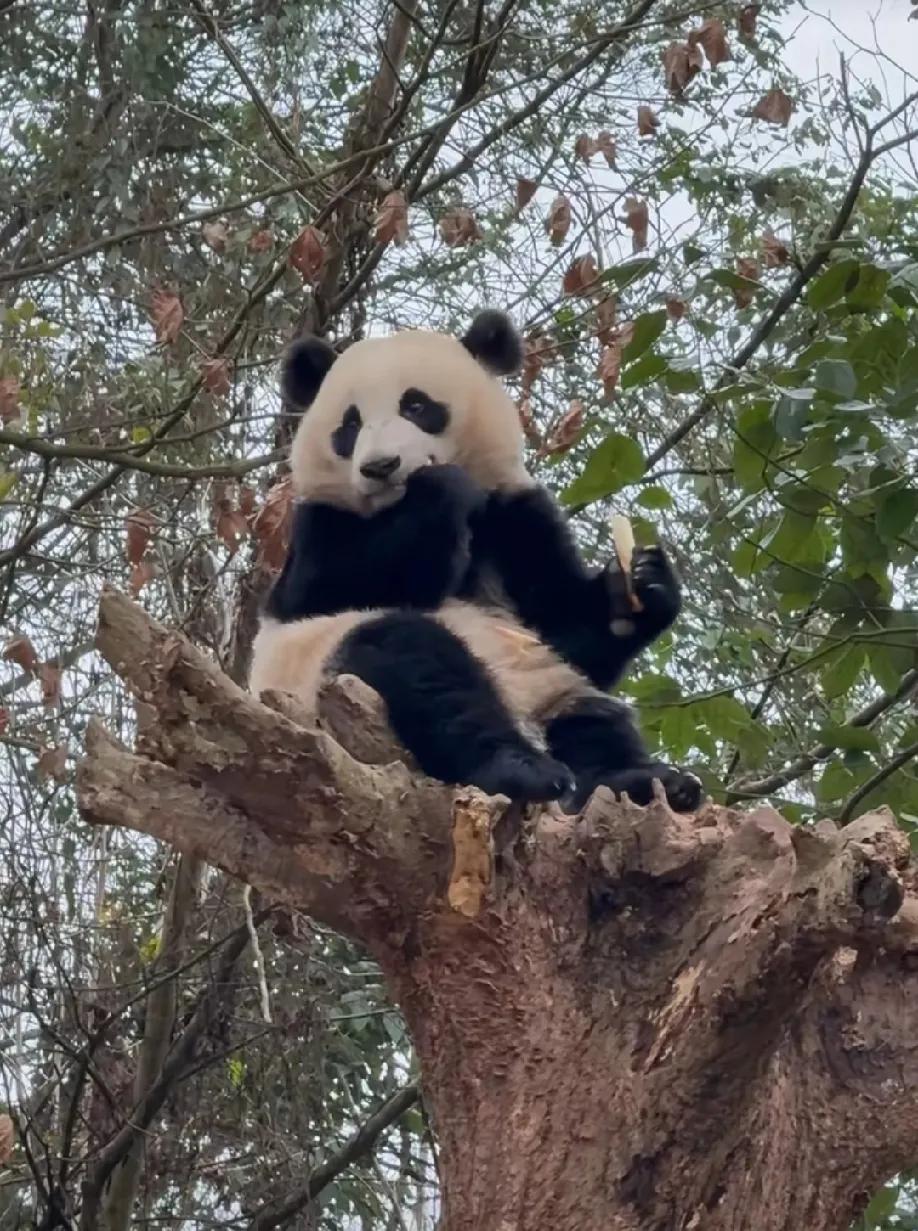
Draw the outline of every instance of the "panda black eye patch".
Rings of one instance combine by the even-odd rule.
[[[400,414],[426,433],[433,435],[443,433],[449,422],[449,411],[446,405],[433,399],[422,391],[415,388],[410,388],[405,390],[400,399]]]
[[[341,424],[331,433],[331,441],[334,452],[343,459],[347,459],[352,456],[362,423],[360,413],[356,406],[350,405],[345,412]]]

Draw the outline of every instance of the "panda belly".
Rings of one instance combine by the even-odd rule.
[[[448,602],[429,616],[463,642],[469,652],[485,665],[507,709],[520,725],[541,725],[569,707],[577,698],[593,691],[587,680],[502,608],[487,608],[458,600]],[[293,693],[314,712],[321,687],[335,672],[335,659],[342,641],[362,624],[392,612],[379,609],[339,613],[283,623],[265,618],[253,643],[250,688],[256,695],[268,689]]]

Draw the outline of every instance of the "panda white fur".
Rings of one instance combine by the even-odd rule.
[[[287,562],[270,595],[253,650],[250,688],[286,690],[313,706],[323,680],[336,673],[355,673],[383,696],[393,728],[426,773],[449,783],[468,783],[524,801],[560,799],[578,808],[600,782],[643,803],[651,798],[653,777],[660,779],[674,808],[697,807],[701,790],[694,776],[648,758],[627,707],[606,694],[631,658],[668,627],[680,609],[678,582],[662,550],[636,552],[631,583],[643,606],[634,613],[618,569],[587,569],[551,496],[530,478],[523,463],[523,440],[517,410],[497,378],[519,368],[521,341],[503,313],[480,313],[462,339],[416,330],[356,343],[340,356],[315,337],[294,342],[284,361],[283,388],[288,401],[302,413],[291,453],[291,478],[298,501]]]

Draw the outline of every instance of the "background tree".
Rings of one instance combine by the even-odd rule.
[[[815,28],[803,5],[545,4],[132,3],[0,4],[0,296],[1,608],[9,660],[0,688],[5,810],[0,1064],[17,1140],[2,1177],[0,1226],[160,1222],[255,1224],[287,1193],[300,1202],[281,1216],[298,1226],[427,1227],[435,1221],[436,1148],[414,1092],[412,1054],[373,961],[296,910],[273,911],[212,870],[119,830],[88,830],[76,815],[70,775],[92,714],[131,739],[134,709],[92,644],[101,581],[130,588],[153,614],[186,633],[240,681],[257,601],[281,553],[289,499],[280,458],[291,427],[274,396],[274,365],[283,342],[304,325],[344,343],[371,330],[422,323],[455,330],[483,303],[509,305],[531,341],[518,396],[539,475],[568,500],[585,547],[608,556],[607,512],[628,511],[642,536],[668,539],[688,581],[687,615],[626,685],[655,744],[700,772],[714,799],[771,799],[792,820],[849,819],[885,801],[908,830],[918,816],[915,414],[918,403],[918,245],[914,193],[915,81],[895,63],[896,38],[913,38],[907,12],[895,15],[880,46]],[[873,1201],[865,1225],[911,1226],[908,1179]],[[844,57],[803,80],[790,67],[804,38]]]

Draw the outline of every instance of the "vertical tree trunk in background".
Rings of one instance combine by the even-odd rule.
[[[380,961],[411,1030],[421,1063],[424,1098],[439,1138],[445,1231],[801,1231],[844,1231],[872,1189],[918,1158],[918,986],[911,972],[918,955],[918,906],[906,838],[885,810],[867,814],[845,828],[795,829],[766,806],[746,814],[708,804],[697,816],[672,814],[662,797],[645,810],[600,791],[578,818],[545,809],[526,816],[473,790],[453,792],[400,765],[368,690],[344,679],[330,689],[319,728],[281,693],[249,698],[179,636],[165,632],[129,601],[109,592],[103,599],[98,648],[144,700],[138,753],[127,751],[94,726],[78,781],[84,817],[149,832],[258,886],[274,902],[292,904],[364,943]]]

